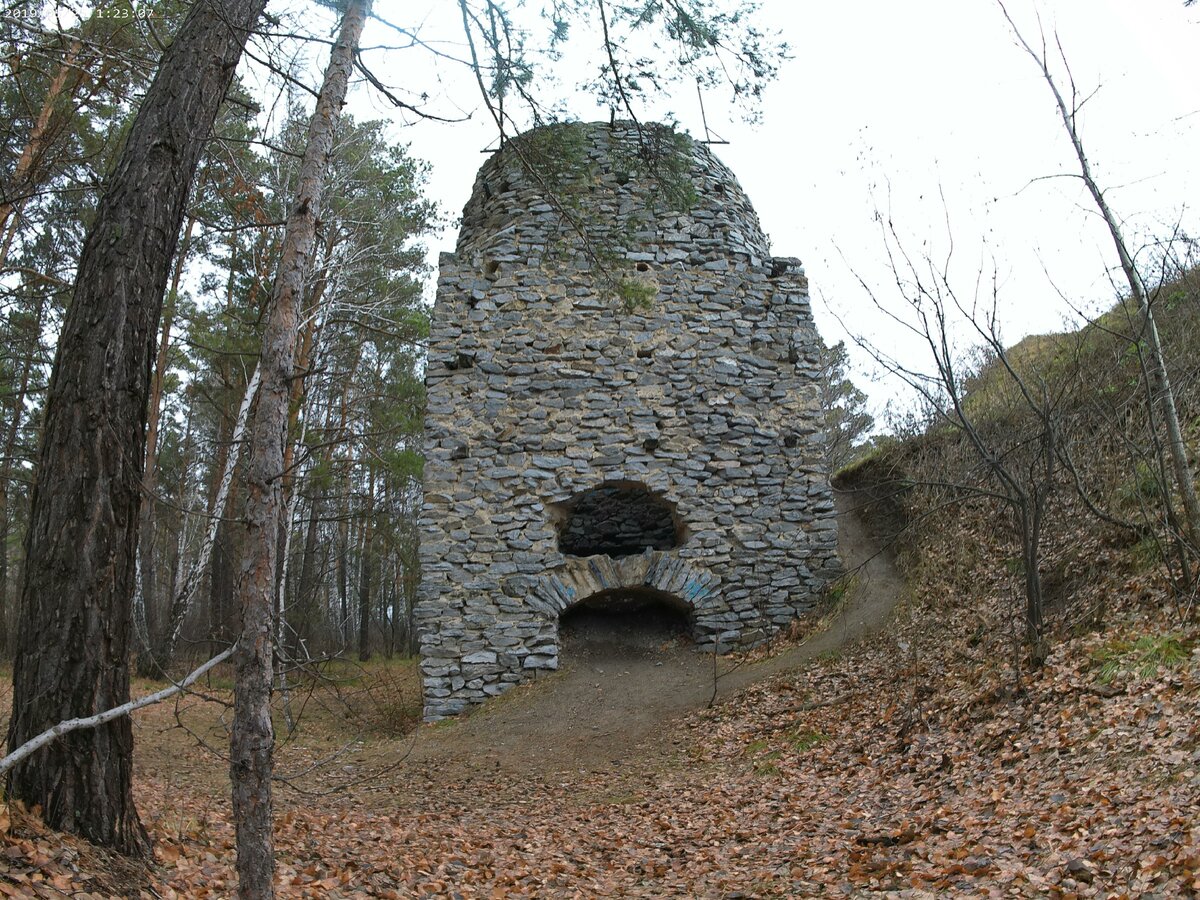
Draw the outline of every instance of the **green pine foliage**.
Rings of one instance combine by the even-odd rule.
[[[867,411],[867,396],[849,379],[849,358],[844,342],[840,341],[832,346],[821,345],[821,366],[818,388],[826,438],[826,469],[833,474],[853,463],[863,448],[874,426],[874,419]]]

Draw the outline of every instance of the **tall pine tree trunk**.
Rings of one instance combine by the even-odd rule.
[[[15,747],[61,721],[121,705],[129,699],[129,649],[147,402],[156,327],[190,187],[202,151],[251,29],[267,0],[211,0],[193,4],[139,109],[84,244],[73,295],[61,331],[49,388],[27,536],[9,746]],[[131,798],[132,730],[127,717],[94,729],[78,731],[36,753],[11,771],[7,797],[42,807],[48,824],[130,854],[145,854],[149,843]]]
[[[350,645],[350,622],[348,592],[348,578],[350,534],[349,524],[344,512],[338,524],[337,568],[337,584],[339,607],[338,629],[341,652],[344,653]]]
[[[82,39],[76,38],[72,42],[49,84],[37,119],[10,176],[4,200],[0,200],[0,271],[5,267],[20,221],[20,211],[26,198],[38,181],[42,161],[54,140],[55,130],[51,127],[57,110],[61,109],[64,94],[69,92],[72,84],[78,84],[80,68],[75,61],[83,44]]]
[[[155,366],[151,382],[147,416],[146,441],[141,518],[139,529],[139,556],[143,603],[148,634],[152,642],[160,631],[155,546],[157,517],[155,503],[157,486],[159,445],[162,397],[170,349],[171,334],[178,302],[178,292],[182,274],[189,254],[196,218],[189,217],[184,232],[182,245],[176,257],[170,288],[167,294],[162,315],[161,332]]]
[[[293,656],[299,656],[300,647],[310,635],[315,617],[313,612],[317,605],[318,587],[315,576],[322,498],[318,493],[312,500],[307,525],[302,557],[301,571],[296,592],[297,600],[300,608],[296,619]]]
[[[350,0],[333,50],[309,129],[308,141],[300,168],[297,196],[289,214],[260,361],[262,378],[250,436],[251,446],[247,471],[246,548],[239,570],[237,591],[242,617],[242,629],[235,661],[235,700],[230,759],[240,897],[244,900],[273,897],[274,858],[272,824],[273,727],[269,708],[273,672],[271,615],[276,572],[288,408],[299,324],[299,308],[311,264],[326,172],[358,42],[366,18],[368,3]]]
[[[348,594],[349,566],[349,556],[351,543],[350,524],[350,500],[352,493],[352,465],[347,426],[350,404],[349,389],[361,358],[361,353],[357,353],[340,395],[340,423],[337,434],[345,450],[342,504],[338,520],[337,563],[337,584],[340,613],[338,629],[340,648],[339,653],[348,652],[351,640],[351,623]]]
[[[21,364],[21,373],[17,380],[17,388],[12,398],[12,415],[9,421],[0,459],[0,653],[7,653],[11,642],[8,627],[9,566],[8,561],[8,546],[11,517],[9,492],[16,455],[17,442],[23,420],[24,409],[36,360],[39,337],[42,329],[46,302],[44,295],[39,294],[29,344]]]

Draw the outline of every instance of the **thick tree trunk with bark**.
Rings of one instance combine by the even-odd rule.
[[[368,3],[353,0],[348,5],[310,125],[308,141],[300,169],[296,200],[288,216],[282,253],[260,359],[261,383],[251,431],[251,451],[247,469],[246,548],[239,570],[237,591],[242,615],[242,629],[235,661],[235,704],[230,759],[240,897],[244,900],[273,897],[274,861],[272,823],[273,726],[269,707],[273,673],[271,616],[275,582],[288,411],[299,323],[299,309],[311,263],[327,168],[359,38],[365,22]]]
[[[129,697],[129,645],[148,388],[158,318],[190,186],[211,125],[232,78],[249,30],[266,0],[209,0],[192,6],[143,101],[84,243],[72,301],[64,320],[49,389],[28,531],[9,743],[13,748],[62,720],[86,716],[125,703]],[[42,806],[48,824],[131,854],[145,854],[149,843],[131,798],[132,730],[127,718],[76,733],[24,760],[9,775],[8,798]]]

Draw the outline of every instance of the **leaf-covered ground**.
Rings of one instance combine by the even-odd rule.
[[[1200,897],[1200,629],[1174,606],[1155,570],[1142,571],[1098,537],[1079,536],[1089,558],[1102,561],[1076,599],[1095,608],[1094,627],[1062,633],[1045,667],[1028,672],[1013,638],[1017,597],[985,512],[965,510],[961,530],[924,546],[910,596],[890,628],[873,639],[743,690],[715,706],[667,723],[637,746],[515,771],[490,760],[484,730],[453,724],[419,729],[416,738],[443,748],[435,753],[411,753],[412,737],[390,738],[369,730],[342,751],[339,705],[317,695],[297,737],[282,750],[280,767],[295,776],[278,790],[279,894],[290,897],[1131,897]],[[15,809],[0,852],[0,892],[16,896],[231,896],[234,883],[224,764],[177,726],[171,709],[157,709],[139,719],[139,806],[158,843],[151,879],[74,840],[49,833]],[[179,719],[220,747],[220,706],[194,699]],[[389,710],[388,691],[406,689],[394,681],[374,687]]]

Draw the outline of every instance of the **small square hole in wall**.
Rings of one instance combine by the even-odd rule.
[[[454,356],[446,359],[445,364],[446,368],[452,370],[463,370],[472,368],[475,361],[473,355],[462,351],[457,351]]]

